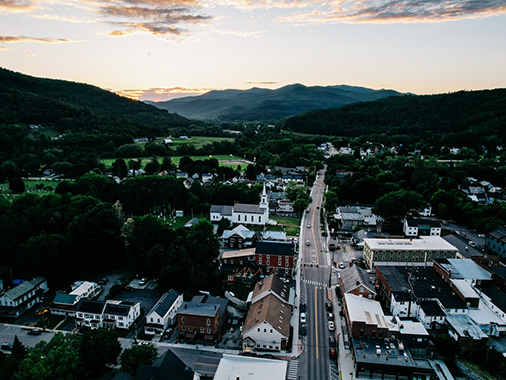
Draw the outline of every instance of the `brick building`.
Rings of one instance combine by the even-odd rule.
[[[292,275],[294,270],[295,256],[295,246],[294,242],[286,241],[263,241],[257,243],[255,252],[256,256],[256,262],[259,266],[264,267],[267,273],[275,272],[277,274],[281,276],[283,275],[287,277]]]

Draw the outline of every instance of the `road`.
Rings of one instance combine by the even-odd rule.
[[[325,303],[329,298],[329,281],[330,261],[326,245],[326,238],[321,235],[320,213],[325,186],[323,182],[324,174],[321,170],[313,186],[311,195],[313,202],[305,216],[301,244],[301,301],[306,303],[307,307],[306,313],[307,319],[307,335],[301,338],[304,350],[299,358],[298,371],[299,379],[310,379],[315,380],[331,378],[331,361],[329,355],[329,336],[335,336],[335,332],[328,331],[328,316]],[[310,222],[312,227],[307,227]]]

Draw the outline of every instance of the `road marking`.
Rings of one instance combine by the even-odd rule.
[[[317,302],[317,289],[315,286],[315,319],[316,343],[316,359],[320,358],[319,357],[318,353],[319,349],[318,334],[318,321]]]
[[[339,373],[337,368],[336,365],[332,364],[329,365],[330,379],[333,380],[338,380],[339,378]]]
[[[298,360],[290,360],[289,362],[288,360],[287,379],[288,380],[297,380],[298,372]]]

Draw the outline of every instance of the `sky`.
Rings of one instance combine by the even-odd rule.
[[[34,76],[62,79],[92,84],[136,99],[161,101],[176,97],[201,94],[214,89],[278,88],[288,84],[323,85],[349,84],[377,89],[386,88],[421,94],[427,94],[506,87],[506,0],[185,0],[0,0],[0,66]]]

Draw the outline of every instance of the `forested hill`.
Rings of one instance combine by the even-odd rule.
[[[24,123],[50,125],[54,126],[62,132],[66,130],[88,132],[95,130],[118,133],[129,133],[133,135],[142,135],[146,132],[160,130],[170,127],[180,127],[189,125],[190,121],[178,115],[172,114],[141,102],[129,99],[91,85],[60,80],[37,78],[0,68],[0,124]]]
[[[446,94],[417,96],[409,95],[398,97],[391,97],[371,102],[353,104],[338,108],[314,111],[287,119],[284,123],[284,128],[292,131],[339,136],[364,136],[374,134],[384,134],[390,137],[396,135],[427,136],[427,134],[442,137],[449,145],[460,146],[481,144],[488,141],[500,145],[506,143],[506,89],[495,89],[478,91],[464,91]]]
[[[390,96],[397,96],[402,94],[392,90],[376,90],[360,87],[342,85],[332,86],[305,86],[301,84],[293,84],[274,90],[258,88],[254,88],[247,90],[228,90],[214,91],[198,96],[187,97],[156,103],[156,106],[179,114],[186,117],[197,119],[210,119],[226,121],[253,121],[274,122],[286,117],[296,115],[313,110],[340,106],[357,102],[376,100]]]

